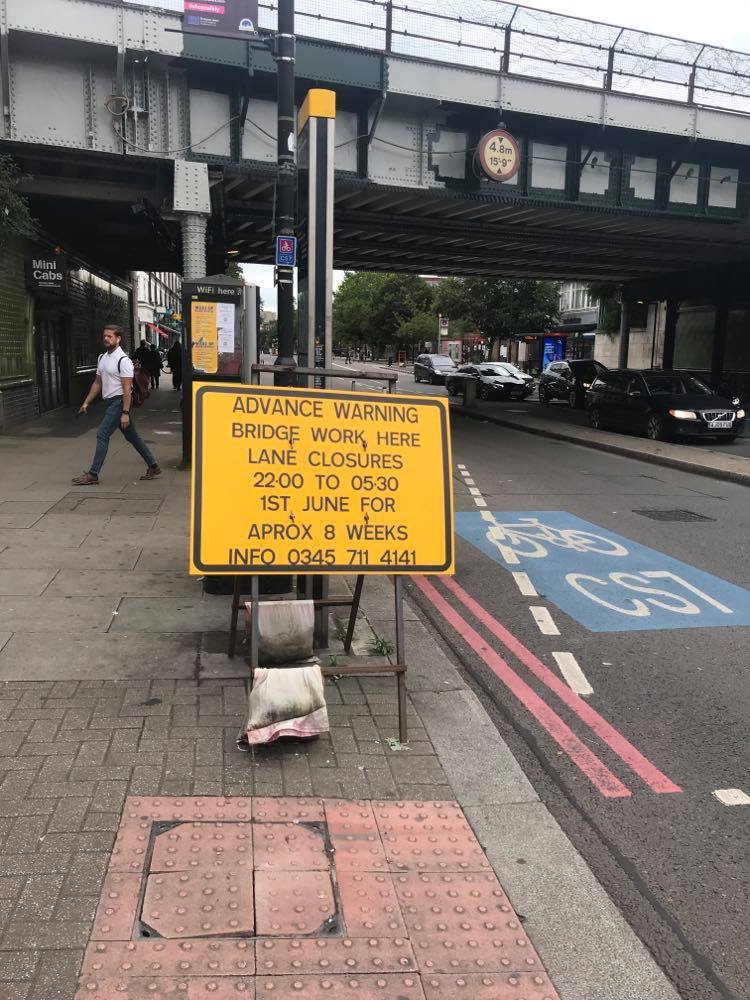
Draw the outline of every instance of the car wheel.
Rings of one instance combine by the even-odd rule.
[[[538,397],[540,405],[549,405],[549,396],[547,391],[544,387],[540,386],[538,392]]]
[[[570,391],[568,398],[569,404],[572,409],[575,409],[579,407],[579,399],[577,391],[574,389]]]
[[[434,375],[435,374],[431,375],[430,380],[429,379],[431,385],[435,385],[438,384],[438,380],[436,376]]]
[[[665,437],[664,424],[662,418],[657,414],[652,413],[648,418],[646,429],[647,436],[650,440],[657,441],[662,441]]]
[[[594,406],[589,411],[589,420],[590,426],[594,429],[603,429],[603,424],[601,414],[601,412],[598,407]]]

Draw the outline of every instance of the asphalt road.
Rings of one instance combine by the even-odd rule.
[[[419,607],[460,661],[538,792],[685,999],[750,998],[750,804],[724,805],[713,793],[730,788],[750,796],[748,645],[750,638],[750,592],[745,590],[750,542],[750,492],[746,488],[454,416],[452,436],[458,559],[453,583],[435,578],[409,588]],[[436,392],[403,374],[400,391]],[[662,512],[688,520],[655,520],[643,512]]]

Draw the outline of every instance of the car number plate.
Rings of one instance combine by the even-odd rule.
[[[731,429],[732,425],[732,421],[713,421],[708,424],[709,429]]]

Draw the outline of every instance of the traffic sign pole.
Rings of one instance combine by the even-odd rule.
[[[278,91],[277,165],[277,200],[276,205],[277,237],[294,237],[295,228],[296,166],[295,156],[296,138],[295,98],[295,51],[294,0],[279,0],[275,58],[277,67]],[[294,353],[295,334],[294,323],[294,267],[284,263],[276,268],[278,295],[278,365],[290,366],[295,364]],[[290,385],[294,378],[288,372],[278,372],[273,379],[277,385]]]

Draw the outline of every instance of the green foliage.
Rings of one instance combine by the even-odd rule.
[[[18,193],[17,186],[21,178],[20,172],[14,161],[8,156],[0,155],[0,245],[4,243],[11,234],[24,235],[32,235],[34,228],[33,222],[26,199]]]
[[[419,276],[389,273],[363,273],[347,273],[335,296],[333,307],[333,330],[336,343],[371,346],[377,354],[385,344],[407,339],[398,332],[416,315],[430,313],[432,306],[432,290]],[[434,336],[437,323],[436,317],[431,331]]]
[[[225,275],[235,279],[244,280],[244,276],[241,265],[234,259],[228,261],[225,271]]]
[[[396,334],[396,340],[399,345],[412,345],[436,340],[438,336],[438,316],[431,312],[419,312],[401,323]]]
[[[452,278],[441,282],[437,287],[435,297],[436,311],[452,320],[463,321],[479,331],[487,341],[490,353],[495,340],[513,335],[527,335],[544,331],[556,320],[558,311],[558,291],[555,282],[521,279],[469,278],[465,279]]]
[[[394,644],[390,640],[375,634],[368,646],[368,652],[373,656],[380,656],[387,657],[392,655],[395,650]]]

